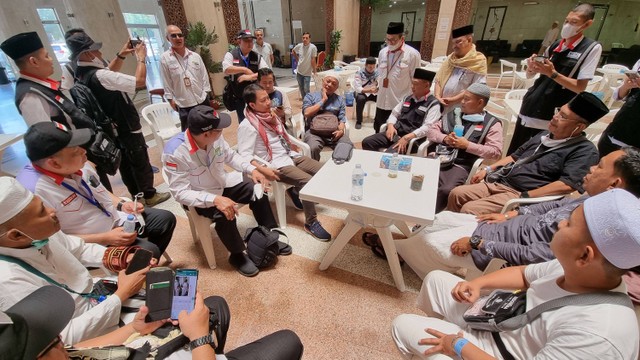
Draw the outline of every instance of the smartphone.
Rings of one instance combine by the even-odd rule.
[[[534,58],[534,60],[537,62],[544,63],[546,58],[547,60],[548,58],[548,57],[541,55],[539,55]]]
[[[640,79],[640,73],[639,75],[638,71],[628,70],[624,72],[627,77],[632,80],[637,80],[639,77]]]
[[[127,275],[140,270],[148,266],[153,256],[152,252],[144,249],[138,249],[134,254],[125,271]]]
[[[135,49],[136,46],[142,42],[142,41],[138,36],[137,39],[130,39],[130,45],[132,49]]]
[[[182,310],[186,310],[189,314],[194,309],[196,296],[198,275],[198,269],[178,269],[175,273],[175,277],[173,285],[173,298],[171,310],[171,319],[177,320],[179,315]]]
[[[145,319],[146,322],[150,322],[159,320],[168,319],[171,315],[172,301],[174,285],[175,274],[173,270],[167,267],[155,267],[148,272],[146,278],[146,299],[145,303],[149,310],[149,312]]]

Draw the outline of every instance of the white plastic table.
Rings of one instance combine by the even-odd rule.
[[[411,172],[399,171],[397,178],[388,178],[388,170],[378,167],[384,153],[354,149],[352,159],[348,162],[338,166],[332,161],[328,161],[300,192],[301,199],[346,209],[349,213],[346,219],[346,224],[326,253],[320,265],[320,270],[326,270],[349,241],[361,228],[374,227],[380,237],[396,287],[401,291],[405,291],[405,285],[394,241],[389,226],[396,225],[406,236],[410,236],[411,232],[406,222],[429,226],[434,220],[440,161],[419,157],[410,157],[412,161]],[[351,176],[356,164],[361,164],[363,169],[367,174],[364,181],[364,195],[361,201],[351,201]],[[422,191],[414,191],[410,189],[411,176],[415,171],[425,175]]]
[[[24,135],[22,134],[0,134],[0,176],[13,176],[13,175],[6,173],[1,170],[2,162],[3,155],[5,150],[10,146],[22,139]]]

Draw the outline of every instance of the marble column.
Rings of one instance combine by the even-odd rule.
[[[422,41],[420,50],[421,58],[430,61],[433,57],[434,45],[436,41],[437,24],[440,12],[441,0],[428,0],[426,3]]]
[[[368,57],[370,53],[371,24],[372,16],[372,7],[365,5],[361,5],[360,8],[359,35],[358,53],[358,57]]]
[[[330,51],[331,33],[334,29],[335,25],[335,15],[334,0],[325,0],[325,52],[327,53],[327,57],[330,56]]]
[[[236,44],[235,38],[238,32],[242,29],[241,24],[240,14],[237,0],[221,0],[224,17],[224,22],[226,29],[227,39],[229,43]]]
[[[188,23],[184,7],[183,0],[160,0],[160,2],[167,25],[173,24],[177,26],[184,31],[188,28]]]
[[[472,0],[457,0],[455,8],[455,17],[453,17],[452,25],[451,29],[455,29],[470,24],[472,13]],[[446,53],[451,53],[453,49],[453,45],[450,41]],[[473,29],[477,32],[481,29]]]

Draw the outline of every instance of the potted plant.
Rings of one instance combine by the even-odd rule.
[[[332,30],[330,38],[329,51],[327,56],[323,65],[327,69],[333,69],[333,60],[335,60],[335,55],[339,52],[339,48],[341,39],[341,30]]]
[[[188,33],[185,39],[185,43],[188,48],[200,55],[206,68],[210,74],[210,81],[214,99],[216,94],[222,94],[224,86],[224,81],[222,71],[222,63],[214,61],[212,55],[209,45],[215,44],[220,40],[214,29],[210,33],[202,21],[194,24],[189,23],[188,28]]]

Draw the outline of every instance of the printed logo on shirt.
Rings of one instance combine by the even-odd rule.
[[[216,147],[214,150],[214,157],[219,156],[223,154],[222,148],[220,147]]]
[[[572,51],[567,54],[567,58],[576,60],[580,58],[582,54],[583,53],[574,52]]]
[[[76,193],[72,193],[72,194],[61,202],[63,206],[67,206],[68,205],[74,200],[77,198],[77,194]]]
[[[177,170],[177,165],[176,163],[166,162],[165,161],[165,166],[166,166],[170,168],[174,168],[172,169]]]
[[[425,106],[421,106],[417,109],[420,111],[425,112],[427,111],[427,107]]]

